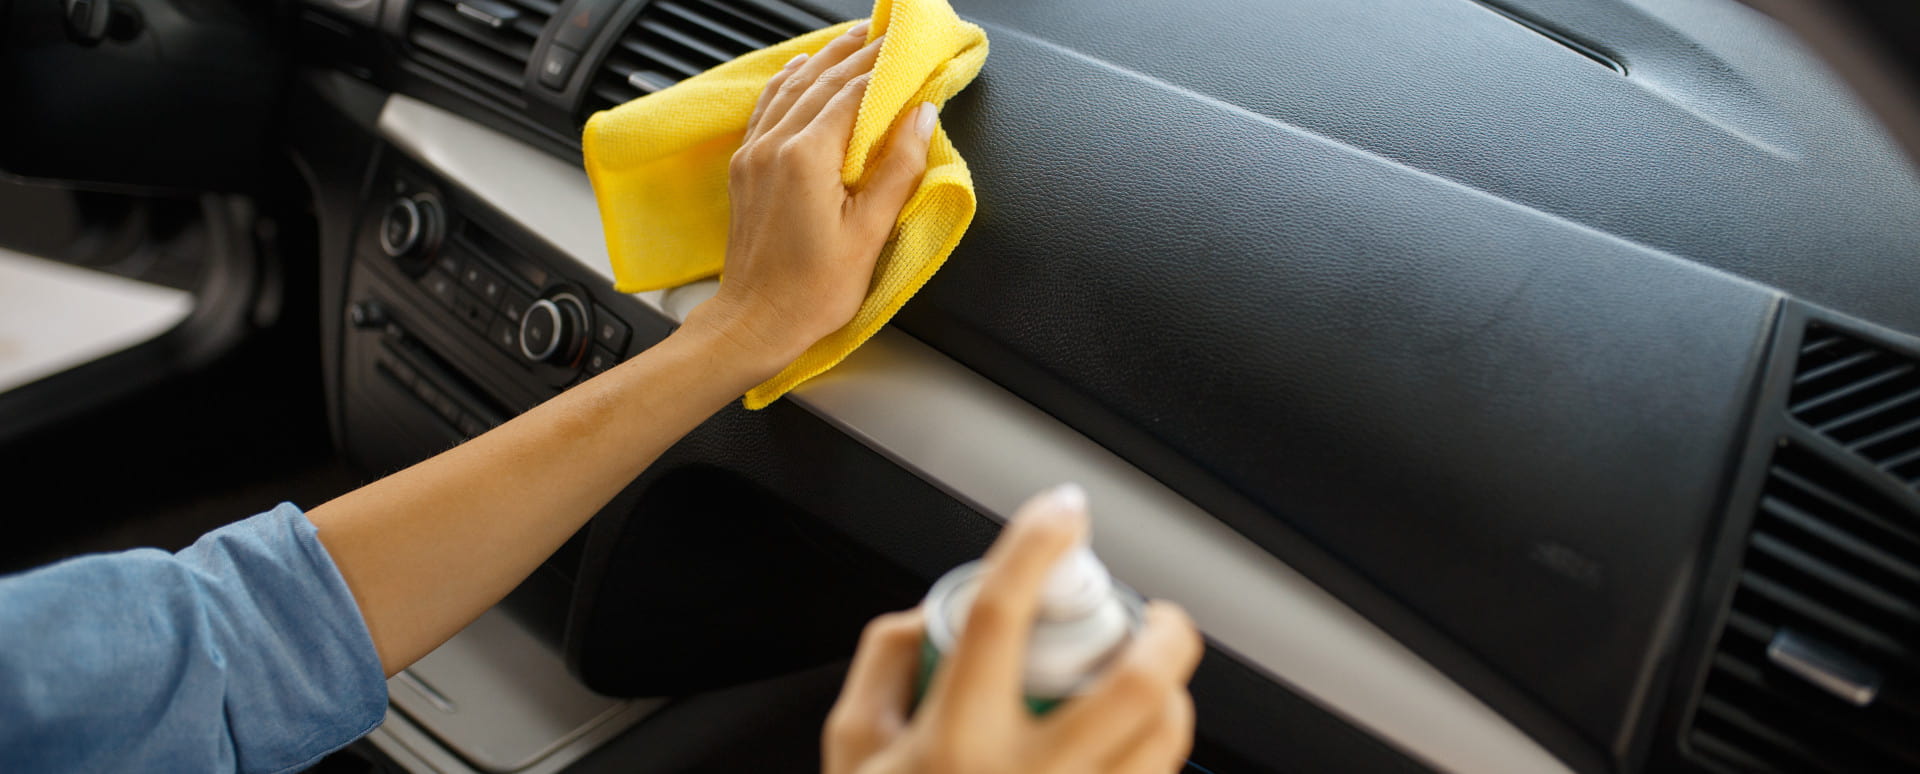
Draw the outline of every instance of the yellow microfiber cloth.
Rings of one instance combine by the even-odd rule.
[[[676,286],[721,273],[729,224],[728,166],[762,87],[797,53],[815,53],[854,24],[848,22],[756,51],[658,92],[594,115],[586,125],[583,141],[585,164],[598,199],[618,291],[637,292]],[[850,323],[811,347],[784,371],[745,394],[745,406],[756,410],[835,365],[881,328],[945,262],[972,220],[977,205],[968,168],[940,126],[931,137],[926,175],[904,208],[878,260],[868,295]],[[859,111],[841,178],[850,187],[864,180],[869,159],[903,111],[924,101],[943,105],[974,78],[988,55],[985,31],[959,18],[945,0],[876,0],[868,38],[886,35]]]

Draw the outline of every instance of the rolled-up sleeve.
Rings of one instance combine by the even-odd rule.
[[[0,772],[296,771],[371,730],[382,720],[388,700],[379,658],[350,591],[303,512],[288,503],[214,532],[177,554],[147,549],[77,558],[0,580]]]

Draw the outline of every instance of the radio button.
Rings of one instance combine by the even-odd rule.
[[[488,336],[492,343],[503,351],[517,358],[521,356],[519,349],[519,330],[516,324],[504,318],[495,318],[489,330]]]
[[[492,318],[491,309],[474,295],[463,291],[456,291],[454,306],[455,312],[468,327],[479,333],[485,333],[488,325]]]
[[[457,284],[452,276],[438,272],[433,272],[423,281],[429,293],[442,304],[450,308],[454,307],[459,292]]]
[[[505,290],[505,299],[501,307],[501,312],[508,320],[516,325],[521,321],[528,307],[532,303],[532,299],[519,291],[509,288]]]
[[[482,298],[490,309],[497,305],[505,290],[505,283],[498,274],[470,259],[461,276],[464,285]]]
[[[599,344],[616,353],[624,352],[630,337],[630,329],[627,324],[603,307],[596,307],[594,337]]]
[[[619,362],[619,357],[601,347],[595,346],[589,353],[586,365],[586,371],[591,375],[597,375],[610,369]]]

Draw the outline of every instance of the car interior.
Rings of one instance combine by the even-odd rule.
[[[1209,643],[1195,678],[1194,772],[1920,772],[1920,88],[1920,4],[1880,0],[952,0],[992,41],[985,69],[940,115],[979,189],[976,220],[948,263],[888,325],[839,366],[761,411],[730,406],[673,447],[501,604],[390,683],[387,721],[313,772],[460,774],[818,770],[820,728],[866,620],[917,603],[935,577],[981,553],[1022,499],[1063,480],[1092,493],[1094,547],[1125,585],[1187,607]],[[862,0],[0,0],[0,459],[9,486],[0,573],[134,545],[180,549],[205,531],[288,501],[308,508],[478,435],[662,340],[718,282],[620,294],[579,142],[586,118],[787,38],[870,13]]]

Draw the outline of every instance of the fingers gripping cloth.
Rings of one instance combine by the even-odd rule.
[[[815,53],[854,24],[848,22],[756,51],[658,92],[592,116],[583,137],[584,161],[597,197],[618,291],[630,293],[676,286],[722,273],[729,222],[728,166],[762,88],[796,53]],[[744,405],[755,410],[834,366],[880,329],[944,263],[973,219],[976,202],[969,170],[941,126],[932,132],[926,175],[903,209],[877,262],[869,293],[849,324],[818,342],[778,375],[747,392]],[[957,17],[945,0],[877,0],[868,37],[886,36],[859,110],[841,176],[849,187],[861,186],[888,133],[902,113],[924,101],[942,106],[976,76],[989,49],[983,30]]]

